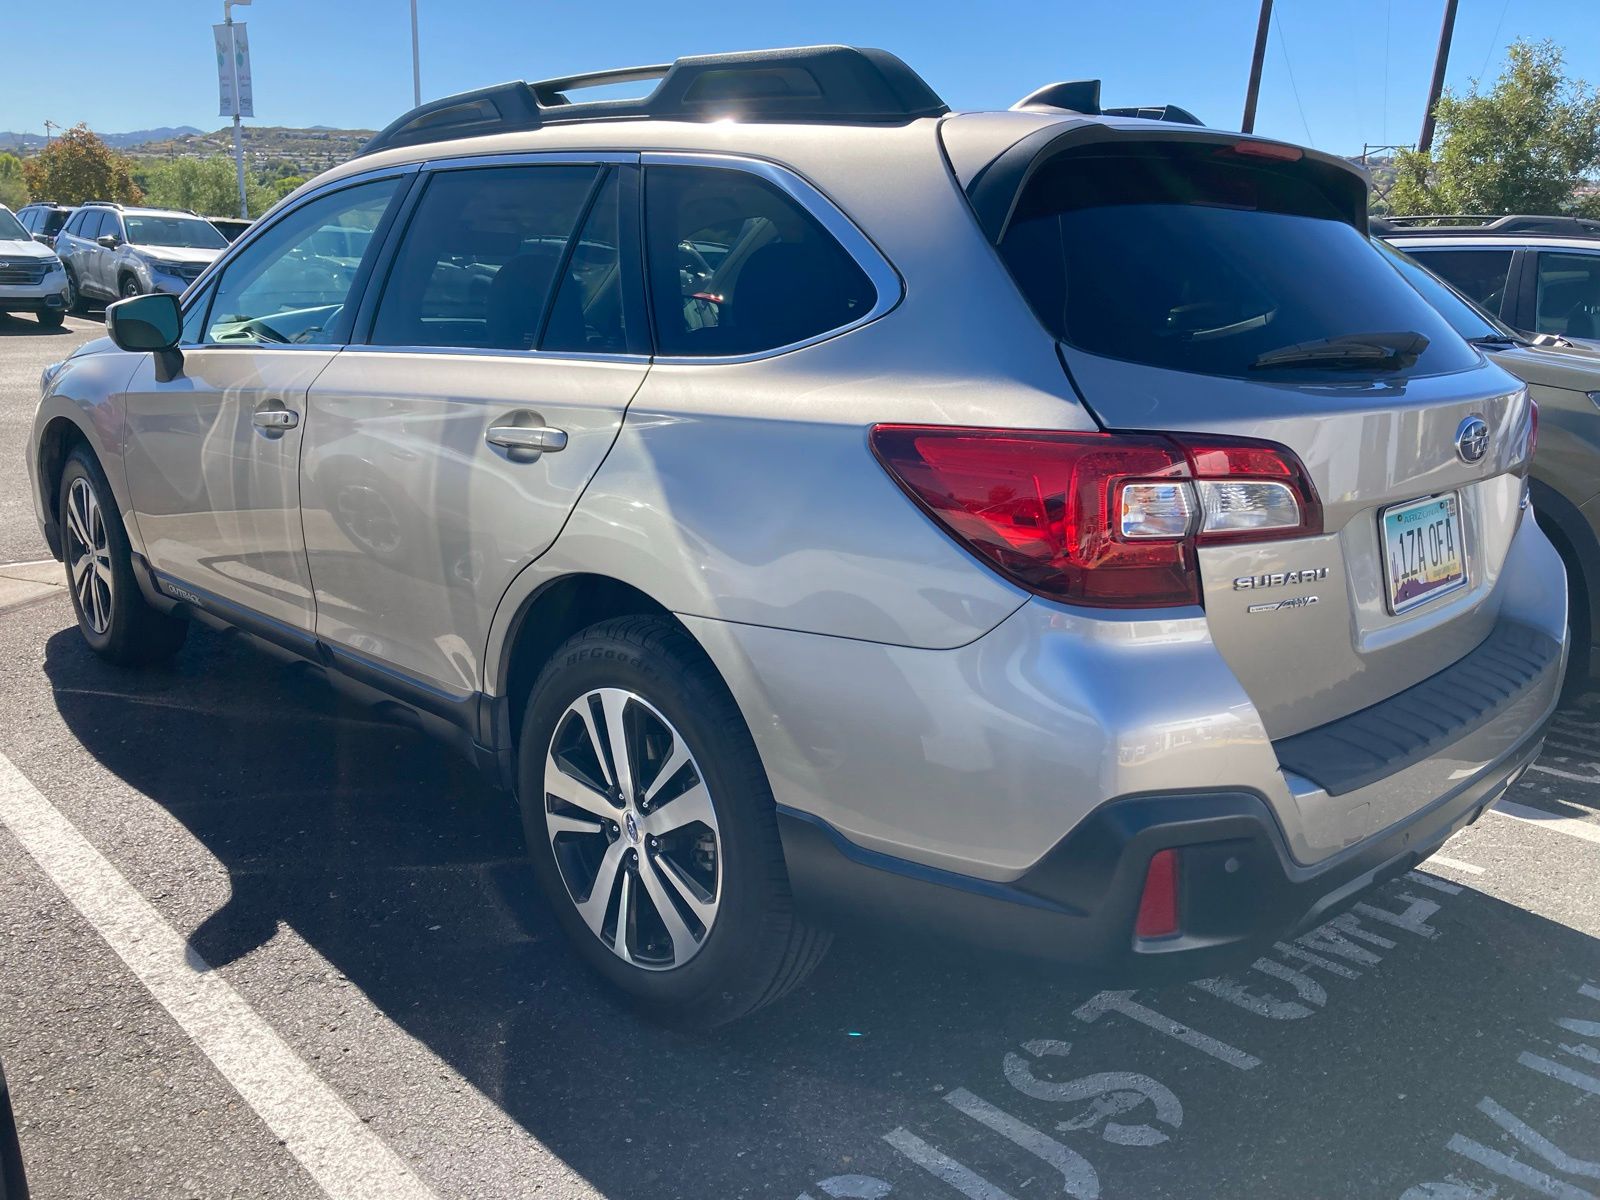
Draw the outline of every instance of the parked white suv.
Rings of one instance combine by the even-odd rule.
[[[818,46],[492,88],[423,105],[261,220],[185,293],[113,304],[109,334],[48,374],[29,454],[40,522],[66,567],[83,637],[112,662],[145,662],[177,651],[190,618],[243,629],[441,732],[517,795],[537,875],[579,954],[656,1016],[725,1021],[786,992],[817,962],[835,925],[891,921],[1133,979],[1219,970],[1414,864],[1497,799],[1536,755],[1561,682],[1567,622],[1561,562],[1527,509],[1536,413],[1525,388],[1460,338],[1367,240],[1366,178],[1335,156],[1197,125],[1178,110],[1102,111],[1091,87],[1049,87],[1012,112],[953,114],[903,62],[880,51]],[[642,100],[582,102],[583,87],[653,80]]]
[[[68,308],[66,276],[60,259],[49,247],[35,241],[7,206],[0,205],[0,315],[10,312],[28,312],[36,315],[40,324],[52,328],[62,325]]]

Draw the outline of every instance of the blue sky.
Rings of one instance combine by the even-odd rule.
[[[667,60],[681,54],[824,42],[882,46],[903,56],[955,107],[1004,107],[1038,85],[1058,79],[1101,77],[1107,104],[1175,102],[1216,126],[1238,127],[1257,10],[1257,0],[1144,0],[1112,5],[1012,0],[1002,5],[964,0],[810,0],[806,3],[668,4],[647,0],[570,4],[525,0],[420,0],[425,98],[492,82]],[[164,125],[219,126],[210,24],[221,19],[221,0],[143,0],[89,7],[82,22],[50,3],[9,5],[4,22],[5,73],[0,78],[0,129],[42,131],[44,119],[114,132]],[[1363,143],[1414,141],[1427,88],[1443,0],[1279,0],[1264,78],[1257,131],[1344,153],[1358,153]],[[411,94],[408,0],[258,0],[235,14],[250,24],[258,124],[381,126],[409,106]],[[1462,0],[1448,82],[1459,89],[1486,69],[1491,77],[1515,36],[1553,37],[1566,47],[1570,71],[1600,83],[1600,0]],[[70,57],[49,50],[71,44]]]

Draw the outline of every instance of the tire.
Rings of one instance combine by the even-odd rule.
[[[672,1026],[708,1028],[736,1019],[778,999],[806,977],[825,954],[832,936],[801,921],[795,914],[776,823],[773,798],[752,738],[730,694],[703,652],[681,628],[661,616],[630,616],[603,622],[573,635],[555,654],[533,687],[520,736],[518,795],[535,874],[580,958],[650,1018]],[[607,750],[613,728],[621,728],[634,800],[625,806],[611,780],[623,780]],[[598,893],[608,860],[615,862],[610,886]],[[676,909],[676,931],[660,907],[662,901]],[[617,916],[626,904],[632,915],[625,932]]]
[[[66,271],[68,286],[68,312],[73,315],[83,316],[88,313],[88,307],[80,290],[74,272],[68,267]]]
[[[119,292],[121,298],[130,298],[143,294],[137,278],[130,275],[121,277]]]
[[[60,484],[61,539],[69,592],[82,635],[96,655],[122,666],[142,666],[170,659],[183,644],[188,632],[188,621],[155,609],[145,598],[134,575],[129,542],[111,488],[97,459],[81,444],[69,453]]]
[[[57,329],[63,326],[65,319],[65,312],[46,310],[36,313],[38,324],[47,329]]]

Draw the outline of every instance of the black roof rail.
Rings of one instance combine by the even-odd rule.
[[[1014,110],[1044,107],[1064,110],[1090,116],[1117,116],[1202,126],[1203,122],[1187,110],[1173,104],[1141,106],[1102,108],[1100,103],[1101,81],[1097,79],[1051,83],[1033,91],[1012,106]]]
[[[1398,234],[1419,233],[1476,236],[1492,236],[1510,234],[1533,234],[1600,239],[1600,220],[1567,215],[1513,214],[1499,216],[1483,214],[1422,214],[1403,216],[1388,216],[1383,219],[1388,227],[1385,232]]]
[[[121,203],[107,200],[87,200],[79,207],[99,206],[112,208],[121,211],[124,207]]]
[[[375,135],[359,153],[461,138],[532,129],[551,124],[614,119],[709,120],[726,117],[750,121],[768,121],[900,124],[949,112],[943,100],[901,59],[883,50],[832,45],[686,57],[669,64],[586,73],[533,82],[508,82],[440,99],[415,108]],[[574,101],[568,93],[585,88],[654,81],[657,85],[644,97],[615,100]]]

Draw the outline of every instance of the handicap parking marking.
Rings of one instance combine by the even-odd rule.
[[[331,1200],[436,1200],[436,1195],[189,944],[4,754],[0,754],[0,821],[10,833]]]

